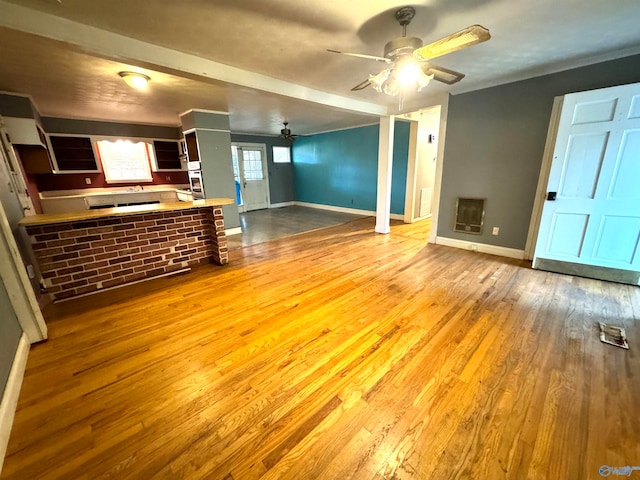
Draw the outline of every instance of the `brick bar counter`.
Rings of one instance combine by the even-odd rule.
[[[232,199],[218,198],[194,201],[109,208],[64,214],[45,214],[25,217],[21,222],[30,238],[46,288],[53,300],[60,300],[179,271],[210,261],[223,265],[228,263],[228,249],[223,220],[222,205],[234,203]]]

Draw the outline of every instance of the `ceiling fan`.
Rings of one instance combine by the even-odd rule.
[[[288,127],[288,122],[283,122],[284,128],[280,130],[280,137],[292,143],[295,139],[295,135],[292,134],[290,129]]]
[[[432,79],[449,85],[460,81],[465,75],[461,73],[432,64],[430,60],[491,39],[489,30],[479,25],[473,25],[434,42],[424,45],[420,38],[406,36],[406,29],[416,13],[414,8],[410,6],[405,6],[396,11],[395,17],[402,28],[402,36],[389,41],[385,46],[383,57],[361,54],[344,52],[328,49],[329,52],[336,53],[383,62],[390,65],[376,75],[370,75],[368,79],[353,87],[350,91],[358,91],[372,85],[375,90],[394,96],[409,88],[414,87],[419,91],[427,85]]]

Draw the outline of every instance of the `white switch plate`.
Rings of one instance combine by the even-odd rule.
[[[85,182],[88,186],[89,185],[93,182],[91,182],[91,178],[87,177],[85,178]]]
[[[492,235],[496,236],[499,235],[499,227],[493,227],[492,231]]]

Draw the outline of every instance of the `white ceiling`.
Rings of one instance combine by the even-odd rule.
[[[406,2],[389,0],[318,0],[306,3],[288,0],[144,0],[0,0],[0,90],[31,95],[42,115],[175,125],[179,124],[178,114],[192,108],[228,111],[233,132],[277,134],[286,119],[295,133],[310,133],[375,122],[380,114],[398,112],[398,100],[368,89],[351,93],[350,88],[381,69],[380,63],[325,52],[328,48],[382,56],[384,44],[401,33],[393,13]],[[413,4],[418,13],[408,28],[408,35],[421,37],[427,43],[472,24],[480,24],[491,30],[492,40],[437,59],[436,65],[466,73],[466,78],[452,87],[434,82],[404,102],[412,107],[427,106],[446,93],[454,94],[640,52],[640,0],[434,0]],[[145,92],[133,91],[116,75],[124,69],[145,72],[153,79]]]

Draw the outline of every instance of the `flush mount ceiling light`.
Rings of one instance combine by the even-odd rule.
[[[146,88],[149,81],[150,81],[150,77],[146,75],[140,73],[134,72],[127,72],[120,72],[119,75],[130,87],[141,90]]]

